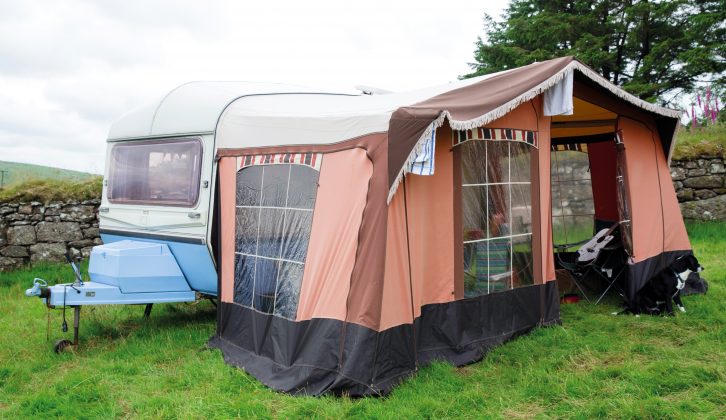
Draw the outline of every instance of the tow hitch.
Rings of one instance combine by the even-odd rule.
[[[62,307],[63,316],[62,329],[64,333],[68,331],[68,325],[66,319],[66,314],[65,295],[67,288],[71,288],[79,294],[81,293],[80,288],[84,286],[80,271],[69,253],[66,253],[65,258],[70,265],[74,273],[75,281],[71,284],[63,285],[64,291],[64,303]],[[69,347],[78,345],[79,338],[80,306],[69,306],[74,309],[73,332],[73,341],[66,339],[57,340],[52,348],[56,353],[60,353]],[[47,281],[41,278],[35,278],[33,282],[33,287],[25,291],[25,295],[29,297],[38,297],[45,300],[46,305],[50,310],[56,307],[50,303],[51,289],[48,285]]]
[[[40,278],[35,278],[33,283],[33,287],[25,291],[25,295],[28,297],[32,297],[36,296],[42,298],[46,298],[49,296],[50,292],[46,281]]]
[[[58,353],[69,348],[75,348],[79,343],[79,327],[81,307],[87,305],[145,305],[144,318],[149,318],[153,303],[192,302],[196,300],[196,294],[190,287],[167,245],[140,241],[124,240],[94,247],[91,253],[88,272],[90,280],[84,281],[78,266],[68,252],[65,257],[73,271],[74,279],[73,283],[61,283],[50,286],[46,280],[39,278],[34,279],[32,287],[25,291],[26,296],[41,298],[49,309],[61,309],[63,314],[62,331],[67,333],[69,328],[66,318],[66,308],[72,308],[74,313],[73,326],[73,340],[62,339],[55,342],[53,349]]]

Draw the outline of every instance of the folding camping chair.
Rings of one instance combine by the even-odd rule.
[[[507,240],[493,239],[487,242],[474,243],[464,255],[465,269],[465,296],[469,297],[481,295],[512,288],[512,274],[510,266],[510,245]]]
[[[621,296],[625,297],[625,293],[618,283],[621,276],[625,270],[625,266],[622,262],[623,248],[622,244],[614,234],[620,223],[615,223],[608,229],[601,230],[591,239],[570,244],[561,244],[555,245],[556,253],[559,265],[571,272],[573,282],[587,301],[592,302],[582,287],[585,279],[592,274],[605,281],[606,287],[596,300],[595,305],[599,304],[611,289],[616,290]],[[573,261],[566,261],[563,257],[565,250],[580,245]]]

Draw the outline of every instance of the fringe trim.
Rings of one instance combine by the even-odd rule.
[[[390,204],[391,201],[396,192],[399,185],[405,176],[406,170],[411,167],[416,156],[421,152],[422,152],[428,140],[435,130],[442,126],[445,120],[446,113],[442,112],[437,119],[432,122],[427,128],[419,139],[396,176],[396,180],[389,190],[389,193],[387,199],[387,204]]]
[[[411,162],[422,148],[431,131],[441,127],[447,119],[453,130],[470,130],[487,124],[507,114],[523,103],[533,99],[562,80],[567,75],[575,70],[579,71],[602,87],[622,99],[641,108],[656,114],[676,119],[680,119],[680,112],[646,102],[619,88],[580,62],[574,60],[562,70],[528,91],[497,108],[479,117],[468,120],[453,120],[448,110],[443,110],[437,119],[433,121],[419,139],[397,176],[389,190],[387,205],[390,203]]]
[[[659,115],[676,119],[680,119],[681,113],[680,111],[663,107],[650,103],[638,98],[614,85],[597,73],[585,65],[577,61],[573,61],[562,71],[566,71],[571,67],[579,71],[598,84],[620,98],[638,107]]]

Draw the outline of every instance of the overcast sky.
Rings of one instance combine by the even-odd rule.
[[[123,1],[38,1],[0,0],[0,160],[32,163],[98,173],[103,173],[106,135],[112,122],[125,112],[160,97],[181,83],[193,80],[238,80],[280,82],[348,90],[359,84],[399,91],[446,83],[469,71],[477,37],[483,35],[483,14],[500,15],[508,1],[454,0],[445,1],[414,0],[318,1],[181,1],[173,0]]]

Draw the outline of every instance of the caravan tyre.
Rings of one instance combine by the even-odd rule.
[[[53,347],[54,353],[59,354],[63,352],[68,348],[72,346],[72,342],[66,339],[57,340]]]

